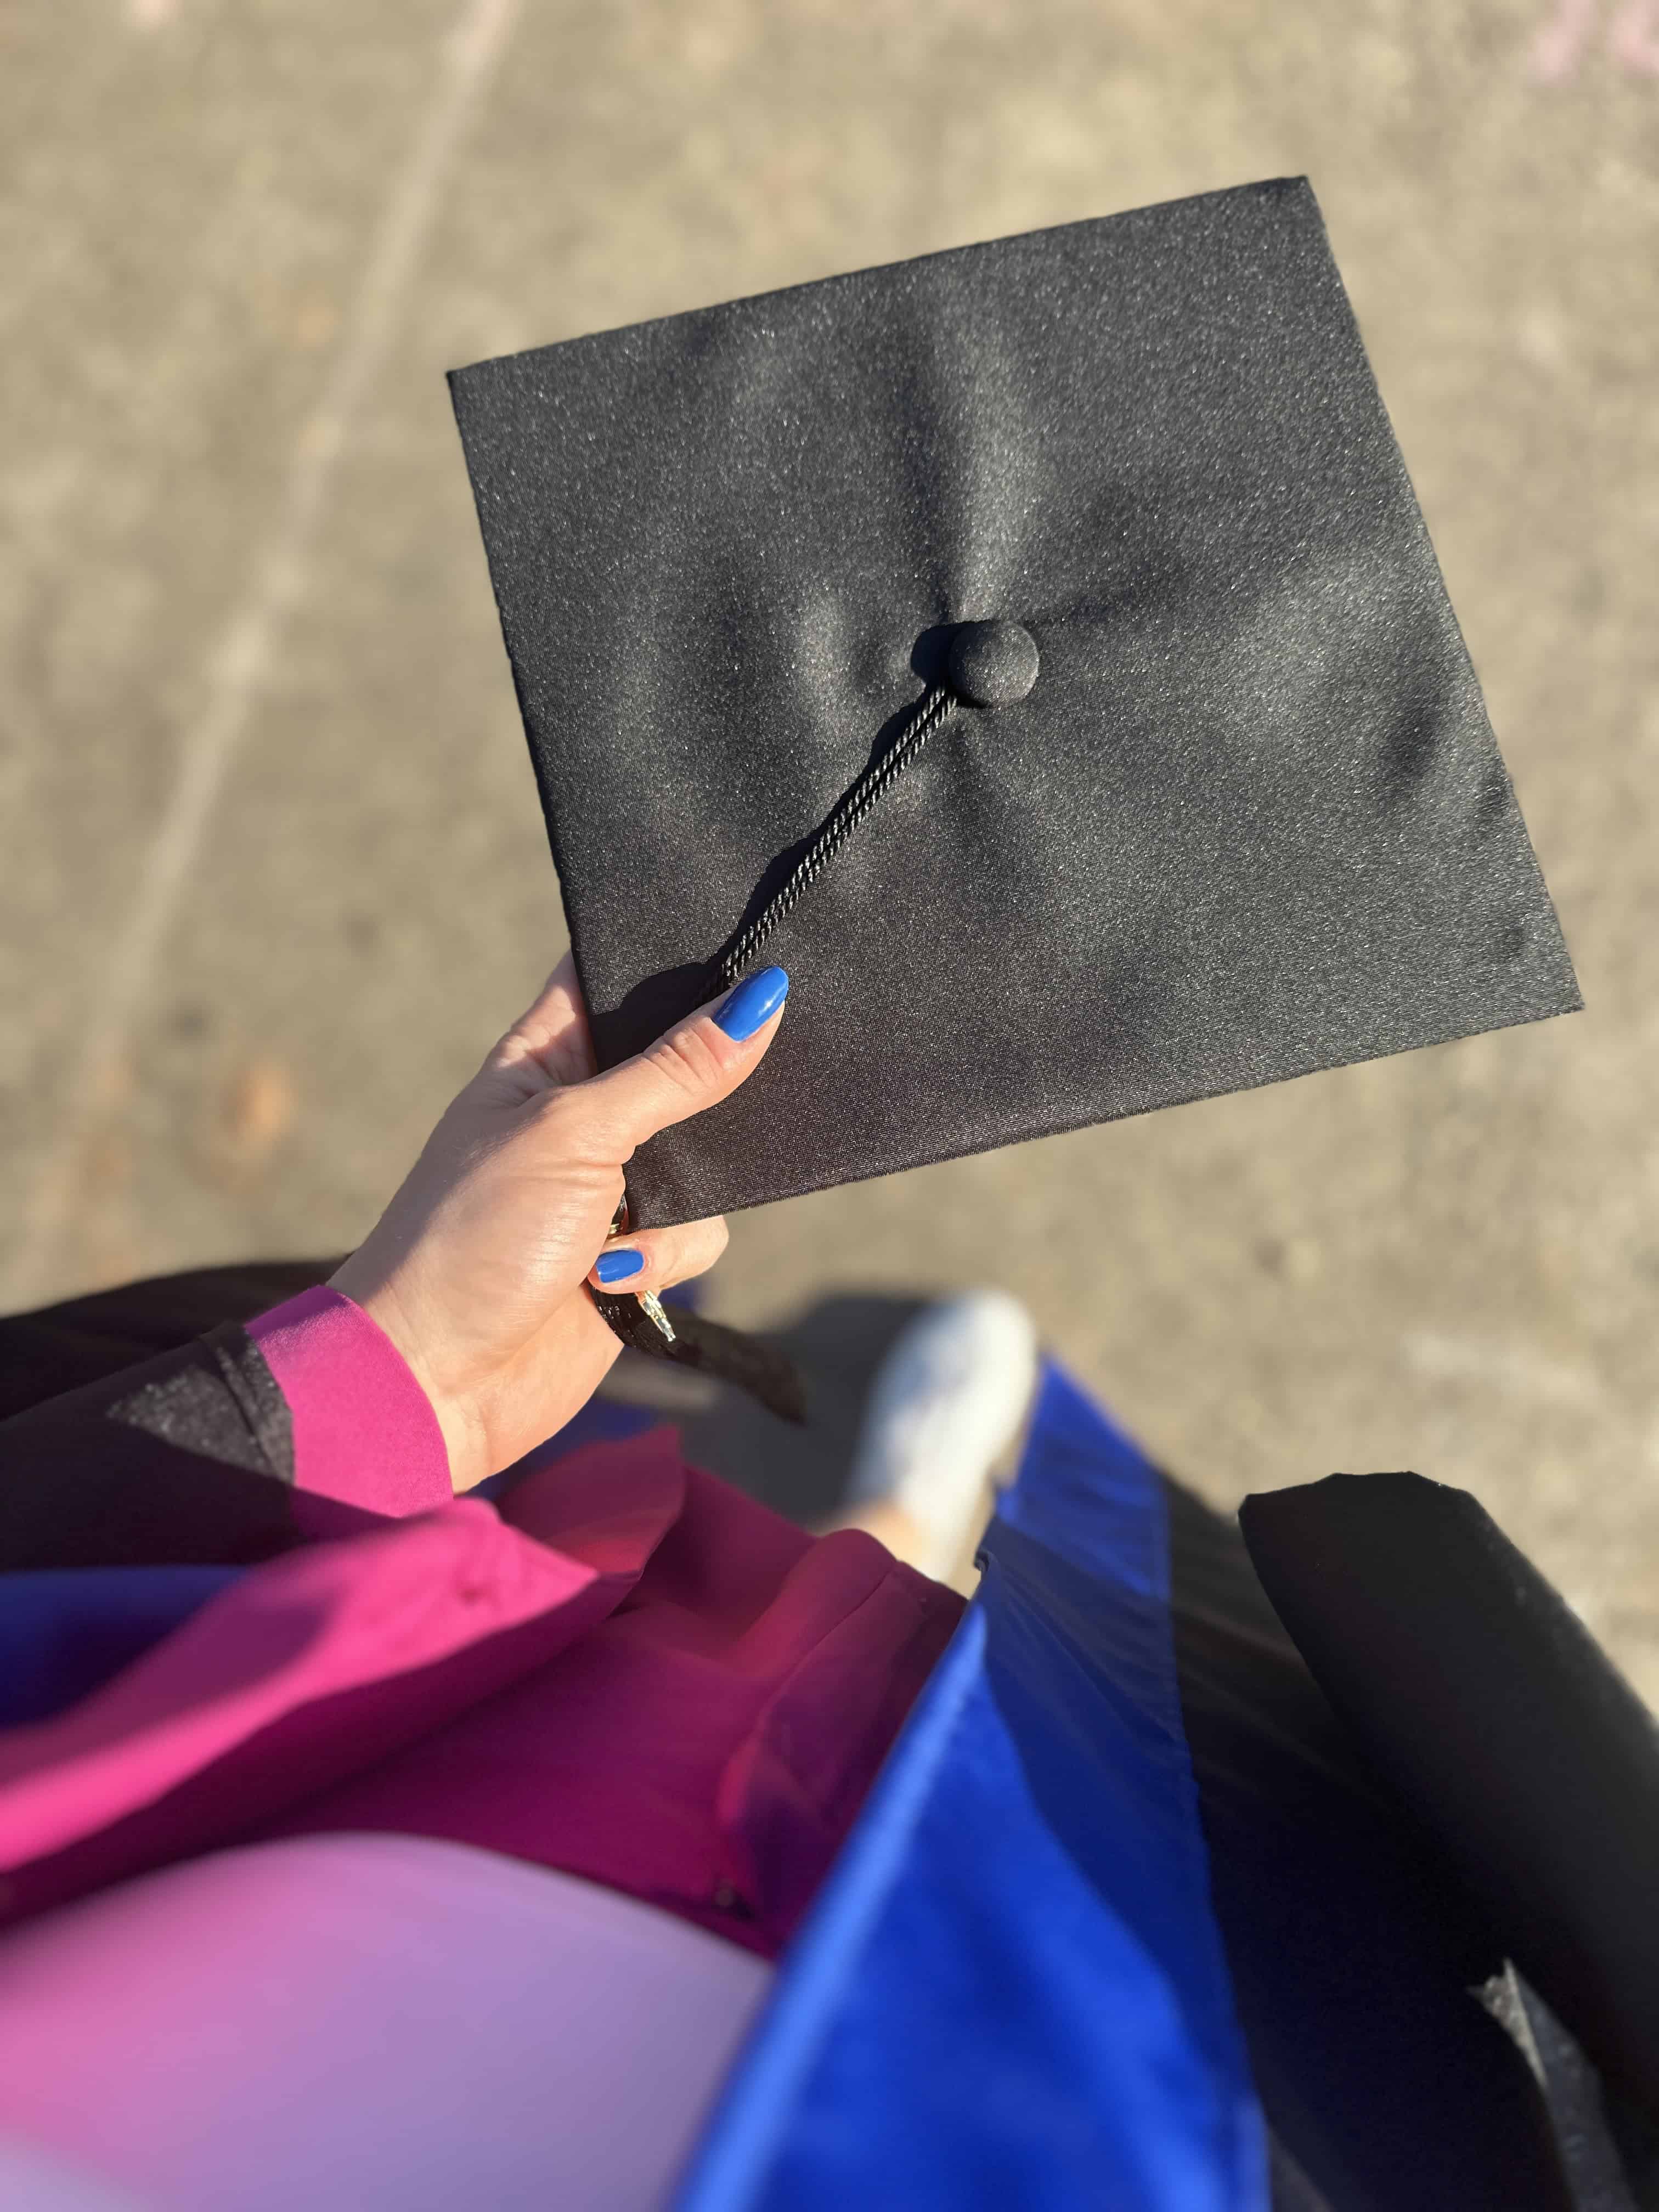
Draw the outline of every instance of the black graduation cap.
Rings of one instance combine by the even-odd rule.
[[[1567,1011],[1580,1004],[1571,964],[1308,184],[1273,181],[933,256],[552,346],[457,372],[452,387],[599,1059],[612,1065],[746,969],[778,962],[793,978],[789,1012],[763,1070],[726,1104],[653,1139],[628,1171],[634,1225],[669,1223]]]

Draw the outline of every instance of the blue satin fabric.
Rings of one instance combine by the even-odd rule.
[[[237,1578],[244,1570],[208,1565],[31,1571],[0,1576],[0,1728],[43,1721],[78,1701],[129,1665]]]
[[[246,1569],[208,1565],[26,1571],[0,1576],[0,1729],[48,1719],[94,1692],[184,1622],[207,1601],[239,1578]],[[473,1495],[494,1498],[535,1467],[585,1443],[632,1435],[656,1425],[659,1417],[647,1411],[595,1399],[562,1431],[515,1466],[477,1487]]]
[[[981,1589],[899,1741],[777,1984],[677,2200],[677,2212],[845,2212],[848,2206],[903,2206],[906,2212],[1267,2212],[1264,2139],[1211,1906],[1194,1784],[1182,1733],[1170,1639],[1165,1511],[1155,1471],[1075,1387],[1049,1369],[1019,1474],[988,1535]]]

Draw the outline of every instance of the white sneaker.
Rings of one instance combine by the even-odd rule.
[[[844,1504],[848,1514],[878,1504],[896,1507],[918,1530],[919,1551],[910,1563],[941,1581],[958,1576],[982,1526],[994,1480],[1012,1476],[1012,1450],[1024,1422],[1038,1379],[1038,1352],[1036,1327],[1027,1310],[1006,1293],[985,1290],[942,1302],[921,1313],[896,1339],[878,1372],[867,1405]]]

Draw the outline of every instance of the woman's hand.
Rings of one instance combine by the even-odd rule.
[[[375,1229],[331,1279],[389,1336],[428,1397],[445,1437],[454,1488],[463,1491],[506,1466],[562,1425],[588,1399],[621,1348],[584,1290],[585,1278],[614,1291],[657,1290],[704,1272],[726,1245],[725,1222],[716,1219],[606,1241],[623,1191],[623,1165],[645,1139],[726,1098],[756,1068],[775,1035],[788,983],[776,967],[744,979],[720,1005],[700,1010],[641,1055],[599,1075],[573,964],[567,956],[534,1005],[505,1036],[448,1109]]]

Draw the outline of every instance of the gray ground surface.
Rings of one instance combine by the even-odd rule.
[[[562,929],[441,372],[486,354],[937,247],[1278,173],[1312,174],[1582,974],[1584,1016],[778,1207],[738,1221],[714,1304],[751,1321],[845,1285],[906,1291],[997,1279],[1030,1299],[1049,1338],[1158,1453],[1218,1499],[1340,1468],[1410,1466],[1474,1488],[1659,1698],[1659,1150],[1650,1109],[1659,882],[1646,806],[1659,769],[1659,7],[1630,0],[67,0],[1,16],[0,809],[0,1216],[13,1305],[173,1265],[344,1246],[372,1219],[444,1099],[557,955]]]

